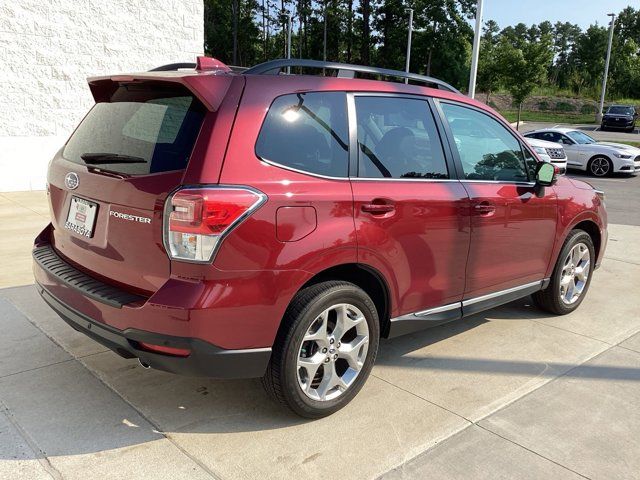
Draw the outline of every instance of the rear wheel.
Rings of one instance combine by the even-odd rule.
[[[267,392],[277,401],[303,417],[318,418],[331,414],[343,407],[354,398],[368,377],[376,357],[379,341],[379,323],[376,308],[371,299],[362,289],[351,283],[339,281],[331,281],[317,284],[307,288],[298,293],[291,303],[284,317],[282,327],[275,342],[271,361],[263,379],[263,384]]]
[[[602,156],[596,156],[590,160],[588,168],[589,172],[593,175],[599,177],[603,177],[608,175],[612,172],[613,168],[612,162],[606,157]]]
[[[584,230],[574,230],[569,235],[558,258],[549,284],[546,289],[533,294],[533,299],[537,306],[549,312],[560,315],[567,314],[575,310],[583,300],[590,285],[591,275],[595,261],[595,251],[592,239]]]

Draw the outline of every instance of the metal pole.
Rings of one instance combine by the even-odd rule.
[[[471,67],[468,94],[470,98],[474,98],[475,94],[476,81],[478,64],[479,51],[482,21],[482,16],[483,0],[478,0],[477,3],[474,39],[472,50]]]
[[[596,120],[598,123],[602,121],[604,103],[606,92],[607,80],[609,68],[611,52],[614,29],[615,17],[617,16],[613,13],[606,14],[611,17],[610,29],[609,32],[608,45],[604,73],[600,100],[598,113],[596,116]]]
[[[411,46],[412,38],[413,20],[413,16],[414,10],[411,8],[408,9],[409,13],[409,24],[407,44],[406,59],[405,71],[409,74],[410,66],[410,62]],[[408,78],[405,78],[405,84],[408,84]]]
[[[291,59],[292,33],[292,15],[288,13],[288,30],[287,51],[287,59]],[[290,74],[290,67],[287,67],[287,74]]]
[[[327,4],[325,0],[324,7],[324,22],[323,28],[324,26],[323,37],[323,61],[325,61],[326,63],[327,57],[327,20],[328,16],[327,9]]]

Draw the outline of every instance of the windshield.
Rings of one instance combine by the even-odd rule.
[[[90,111],[69,140],[63,152],[64,158],[73,162],[127,175],[139,175],[185,169],[204,117],[204,109],[188,90],[182,87],[126,85],[121,85],[114,93],[109,101],[97,103]]]
[[[566,134],[573,140],[577,143],[580,144],[589,144],[596,143],[596,140],[584,133],[579,131],[568,131]]]
[[[634,107],[620,106],[610,106],[607,111],[606,113],[608,114],[621,115],[634,115],[635,111]]]

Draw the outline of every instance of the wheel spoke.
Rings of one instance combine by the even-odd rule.
[[[572,276],[568,284],[566,291],[565,297],[570,303],[573,298],[575,291],[576,286],[575,283],[575,277]]]
[[[319,368],[323,364],[324,355],[317,353],[311,357],[299,357],[297,363],[299,369],[303,367],[306,371],[307,376],[307,380],[305,384],[305,390],[308,391],[311,384]]]
[[[346,332],[350,330],[361,322],[366,320],[364,316],[356,312],[350,313],[350,308],[346,305],[341,305],[336,308],[337,317],[336,318],[336,324],[332,334],[336,341],[340,341]]]
[[[587,259],[587,260],[583,262],[580,266],[576,268],[575,272],[576,276],[580,281],[585,282],[587,282],[586,281],[588,277],[590,265],[590,261]]]
[[[560,285],[563,287],[567,287],[571,280],[571,275],[565,275],[561,278]]]
[[[338,352],[339,357],[344,359],[348,362],[350,367],[357,371],[358,371],[362,368],[363,362],[359,360],[359,354],[363,346],[367,345],[369,340],[367,336],[357,337],[351,342],[347,344],[342,344]]]
[[[339,381],[339,377],[335,370],[335,364],[332,362],[325,365],[323,377],[316,391],[321,400],[325,400],[328,392],[338,385]]]
[[[304,337],[304,341],[315,341],[323,345],[327,342],[327,337],[328,311],[324,311],[311,326],[318,325],[317,329],[315,329],[312,333],[308,332]]]

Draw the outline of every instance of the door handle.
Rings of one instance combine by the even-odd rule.
[[[395,205],[388,203],[374,203],[377,202],[381,202],[385,200],[379,200],[375,199],[372,203],[362,205],[361,208],[362,212],[370,213],[374,215],[383,215],[395,211]]]
[[[474,206],[475,212],[479,215],[485,216],[489,216],[495,213],[496,208],[494,204],[490,202],[486,201],[482,201]]]

